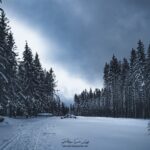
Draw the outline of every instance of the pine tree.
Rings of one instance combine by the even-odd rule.
[[[64,115],[66,115],[69,111],[68,106],[67,108],[63,102],[62,101],[61,107],[63,116]]]
[[[145,66],[145,87],[146,93],[145,91],[146,95],[146,99],[145,106],[146,104],[145,109],[146,117],[145,115],[146,118],[150,117],[150,44],[147,51],[147,54]]]
[[[31,115],[35,115],[40,112],[54,112],[57,116],[61,114],[60,106],[61,104],[59,96],[55,92],[56,84],[54,72],[51,68],[49,72],[43,70],[37,52],[33,61],[33,57],[32,52],[27,43],[25,45],[25,49],[23,53],[23,60],[18,62],[17,59],[17,55],[15,51],[15,42],[13,37],[13,33],[10,30],[8,24],[8,20],[3,9],[0,7],[0,114],[14,116],[19,115],[25,115],[27,116]],[[64,104],[64,110],[67,111],[67,108]]]
[[[38,54],[36,52],[35,59],[33,61],[33,70],[34,82],[33,87],[34,85],[33,89],[34,87],[34,112],[35,116],[38,112],[40,112],[42,100],[43,100],[43,95],[42,97],[43,93],[42,95],[43,91],[44,81],[43,76],[44,78],[44,73],[40,62]]]
[[[140,40],[139,39],[137,50],[138,58],[139,62],[142,62],[142,64],[145,60],[144,45],[143,42]]]
[[[16,115],[18,105],[17,96],[17,73],[16,75],[17,71],[17,62],[16,58],[17,54],[15,52],[15,42],[12,34],[11,31],[8,35],[7,40],[7,42],[6,57],[8,60],[9,65],[7,65],[7,73],[6,73],[9,83],[7,87],[7,89],[9,100],[9,105],[8,103],[9,109],[9,115],[12,116],[12,115]]]
[[[131,109],[132,108],[128,108],[132,106],[131,105],[130,97],[127,92],[128,90],[129,85],[128,84],[129,68],[129,64],[127,59],[125,57],[123,60],[121,72],[121,116],[123,116],[127,117],[131,112],[130,113]]]
[[[9,27],[8,24],[8,20],[5,14],[3,9],[0,9],[0,106],[1,108],[0,113],[5,114],[6,112],[6,105],[8,104],[9,100],[9,98],[7,96],[8,93],[7,92],[8,81],[7,72],[7,66],[9,66],[9,64],[6,53],[7,49],[7,39]]]
[[[137,93],[136,93],[138,97],[137,98],[137,113],[138,117],[144,117],[145,115],[144,106],[146,101],[145,98],[145,93],[146,95],[145,90],[145,58],[144,45],[139,39],[137,50],[137,60],[136,64],[137,63],[136,67],[135,71],[136,69],[136,76],[135,80],[136,84],[136,89]]]
[[[75,94],[74,97],[74,101],[75,113],[76,115],[80,115],[80,100],[77,94]]]
[[[74,110],[77,115],[97,115],[104,116],[123,117],[146,118],[150,117],[150,61],[150,45],[145,58],[144,45],[140,40],[138,44],[137,50],[132,49],[130,58],[130,62],[125,58],[121,62],[113,55],[112,59],[109,64],[106,62],[104,69],[104,88],[100,90],[96,89],[93,93],[91,88],[88,92],[84,91],[79,94],[74,96]]]
[[[106,63],[104,69],[104,78],[103,76],[104,80],[104,84],[106,97],[106,103],[107,107],[106,105],[107,109],[106,107],[107,111],[106,109],[108,115],[109,113],[110,115],[110,113],[112,109],[111,105],[112,107],[111,94],[111,88],[110,73],[110,65]]]
[[[137,53],[135,49],[132,49],[130,59],[129,73],[128,76],[126,90],[126,95],[128,95],[127,98],[130,99],[128,100],[132,102],[132,107],[131,105],[132,109],[132,116],[136,117],[137,116],[136,111],[136,105],[137,107],[136,102],[136,97],[137,99],[136,92],[136,85],[135,81],[137,64],[136,61],[137,63]]]
[[[46,72],[45,83],[44,82],[45,96],[45,101],[48,106],[47,108],[47,105],[45,105],[45,106],[44,106],[46,110],[50,108],[49,107],[51,107],[51,111],[54,111],[57,106],[55,105],[57,105],[54,96],[55,98],[55,89],[56,85],[55,76],[53,69],[51,68],[49,72]]]
[[[23,61],[21,63],[21,70],[23,70],[23,72],[19,74],[23,74],[19,77],[21,77],[22,85],[22,90],[24,91],[22,91],[25,96],[25,102],[26,110],[28,114],[28,115],[32,115],[33,114],[33,110],[34,100],[35,102],[34,97],[34,84],[35,86],[34,79],[34,74],[33,61],[33,57],[32,52],[27,43],[26,43],[25,47],[25,51],[23,53]]]
[[[117,58],[113,55],[112,59],[110,63],[110,74],[111,90],[111,95],[112,101],[111,99],[113,106],[113,115],[116,116],[117,116],[119,110],[119,106],[120,90],[120,83],[119,78],[120,80],[121,67]]]

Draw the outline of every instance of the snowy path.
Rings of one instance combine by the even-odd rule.
[[[60,150],[64,149],[65,150],[76,149],[81,150],[79,149],[98,150],[136,150],[150,150],[150,137],[149,132],[147,127],[148,123],[148,120],[125,119],[102,118],[94,117],[96,118],[88,117],[78,117],[78,119],[61,119],[58,117],[52,117],[50,118],[43,118],[21,119],[9,119],[7,118],[5,122],[0,124],[0,150]]]
[[[18,124],[17,121],[11,126],[15,126],[12,129],[12,133],[10,132],[11,135],[10,135],[8,139],[5,135],[5,133],[3,130],[3,133],[4,139],[1,141],[0,150],[33,150],[44,149],[46,145],[47,150],[48,149],[51,149],[50,141],[49,140],[53,137],[49,137],[46,135],[54,135],[52,131],[53,131],[53,125],[49,120],[49,118],[37,118],[32,119],[22,120],[22,122],[18,121]],[[7,130],[6,127],[6,125],[8,129],[9,127],[10,126],[6,124],[5,128],[4,127],[5,126],[0,127],[0,131],[2,127],[4,130]],[[0,136],[0,138],[3,138],[3,137]],[[15,127],[16,124],[16,129]]]

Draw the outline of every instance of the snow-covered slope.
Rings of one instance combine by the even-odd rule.
[[[91,150],[150,150],[150,137],[148,129],[148,120],[132,119],[119,119],[99,117],[79,117],[76,119],[61,119],[58,117],[42,117],[44,118],[38,117],[40,118],[22,119],[12,119],[6,118],[4,123],[0,123],[0,150],[24,150],[22,149],[29,150],[60,150],[65,149],[70,150],[75,149],[76,146],[78,150],[86,149]]]

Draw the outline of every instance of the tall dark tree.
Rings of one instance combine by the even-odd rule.
[[[8,79],[9,85],[8,83],[7,89],[9,100],[8,106],[9,108],[9,114],[11,117],[13,113],[15,115],[17,110],[18,104],[17,92],[18,90],[17,81],[18,83],[17,78],[17,60],[16,58],[17,54],[15,52],[15,42],[12,34],[11,31],[8,35],[7,40],[7,42],[6,57],[8,60],[9,65],[7,65],[7,72],[6,74]]]
[[[112,94],[111,99],[112,97],[111,101],[113,102],[111,102],[113,105],[113,115],[116,116],[117,116],[119,109],[119,105],[118,105],[120,101],[119,102],[120,96],[120,79],[121,67],[117,58],[113,55],[112,59],[110,63],[110,74],[111,90],[111,96]]]
[[[6,108],[6,104],[8,103],[9,99],[7,96],[8,95],[7,90],[8,83],[9,81],[8,82],[7,71],[7,66],[9,66],[9,64],[7,56],[7,39],[9,27],[8,24],[8,20],[2,8],[0,11],[0,110],[1,108],[0,112],[3,113],[7,113],[5,112]]]
[[[131,101],[127,92],[129,87],[130,87],[130,84],[128,84],[129,68],[129,64],[127,59],[125,57],[123,60],[121,72],[121,115],[127,114],[125,115],[128,116],[131,112],[130,113],[131,109],[130,107],[133,105],[131,105]]]
[[[48,71],[50,72],[46,72],[45,83],[44,82],[45,86],[44,84],[45,96],[45,100],[47,103],[49,107],[50,105],[53,112],[57,106],[55,105],[57,105],[55,99],[55,89],[56,85],[55,76],[53,69],[52,68]],[[45,108],[48,109],[50,108]]]
[[[45,80],[44,75],[44,74],[39,58],[38,54],[36,52],[35,59],[33,61],[33,70],[34,82],[33,86],[34,94],[34,112],[35,114],[40,111],[41,111],[42,99],[44,99],[43,94],[44,80]]]
[[[136,70],[135,68],[136,73],[135,80],[136,84],[136,88],[137,102],[136,101],[137,105],[137,113],[138,117],[144,117],[145,115],[145,110],[144,112],[145,108],[144,110],[146,100],[145,97],[146,93],[145,92],[145,58],[144,45],[139,39],[137,50],[137,55]]]
[[[150,84],[150,45],[145,58],[144,45],[140,40],[138,44],[137,50],[132,49],[129,63],[125,57],[121,62],[113,55],[112,59],[110,63],[106,63],[104,69],[104,88],[100,90],[95,89],[94,94],[91,89],[85,95],[85,91],[81,92],[79,95],[75,95],[74,100],[74,110],[77,115],[95,115],[104,116],[123,117],[146,118],[150,118]],[[90,96],[91,95],[92,92],[94,96]],[[82,107],[87,106],[89,107]]]
[[[146,118],[150,117],[150,44],[147,51],[146,59],[145,68],[145,88],[146,92],[145,90],[146,96],[146,101],[145,103],[146,107],[145,105],[146,117],[145,115]]]
[[[33,54],[26,41],[25,48],[23,55],[23,60],[17,62],[17,55],[15,51],[16,46],[15,45],[15,41],[8,25],[8,20],[2,8],[0,8],[0,114],[13,116],[20,115],[24,115],[28,116],[35,115],[40,112],[51,112],[57,115],[62,114],[62,111],[67,111],[67,107],[63,104],[64,110],[61,109],[61,102],[59,97],[55,91],[56,86],[55,75],[52,67],[49,72],[43,70],[37,52],[33,60]]]
[[[20,74],[20,82],[21,80],[20,84],[22,85],[22,92],[25,96],[24,102],[26,107],[26,112],[30,115],[32,115],[33,112],[32,112],[35,99],[34,101],[34,84],[35,86],[34,79],[34,74],[33,61],[33,57],[32,52],[28,45],[28,43],[25,44],[25,49],[23,53],[23,60],[20,64],[20,69],[18,70],[22,72],[18,73]]]

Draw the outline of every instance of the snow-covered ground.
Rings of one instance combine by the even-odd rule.
[[[39,118],[23,119],[15,119],[5,118],[5,122],[0,123],[0,150],[70,150],[74,149],[83,150],[85,149],[90,150],[150,150],[150,134],[148,128],[148,120],[132,119],[119,119],[99,117],[79,117],[76,119],[60,119],[60,117],[37,117]]]

